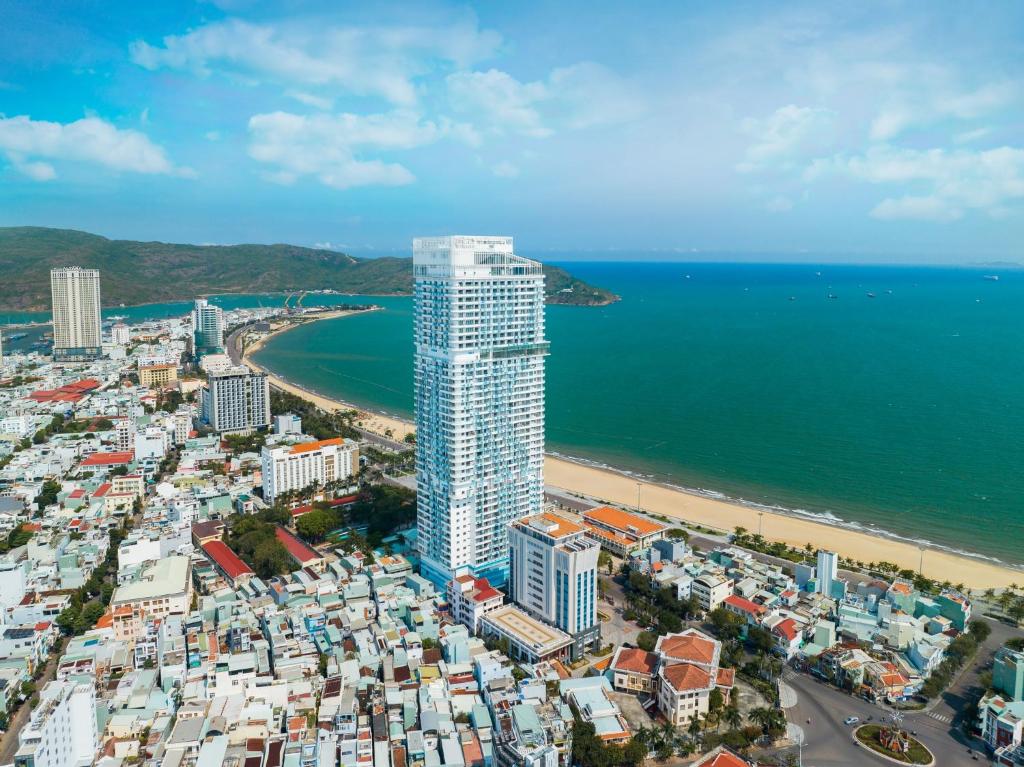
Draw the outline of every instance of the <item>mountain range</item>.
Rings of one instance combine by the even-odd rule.
[[[191,299],[196,296],[231,293],[264,293],[330,289],[341,293],[371,295],[401,295],[413,292],[412,259],[396,257],[360,258],[336,251],[282,244],[201,245],[115,240],[76,230],[35,227],[0,227],[0,311],[47,311],[51,304],[49,273],[52,268],[72,266],[100,269],[103,305],[129,305]],[[545,264],[547,303],[595,306],[618,301],[617,295],[578,279],[560,267]]]

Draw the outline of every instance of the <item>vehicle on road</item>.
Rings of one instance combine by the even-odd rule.
[[[860,722],[859,717],[855,716],[848,716],[844,721],[844,725],[851,726]]]

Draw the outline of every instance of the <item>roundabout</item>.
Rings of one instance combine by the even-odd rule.
[[[898,720],[888,724],[863,724],[854,731],[854,740],[863,748],[871,751],[876,755],[895,764],[928,766],[936,763],[933,754],[921,743],[902,728]]]

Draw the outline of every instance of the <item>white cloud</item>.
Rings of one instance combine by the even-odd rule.
[[[503,178],[517,178],[520,174],[520,168],[510,161],[501,161],[492,167],[492,171],[495,176]]]
[[[360,95],[380,96],[395,104],[410,105],[418,99],[414,79],[440,64],[462,67],[492,56],[502,41],[497,33],[479,29],[474,20],[434,27],[355,27],[306,25],[297,23],[255,24],[235,19],[211,23],[182,35],[165,36],[160,46],[139,40],[130,45],[132,60],[148,69],[170,68],[188,70],[207,76],[217,69],[256,80],[266,78],[289,85],[312,87],[343,90]]]
[[[953,87],[948,81],[952,76],[941,71],[919,81],[902,83],[898,94],[890,97],[887,104],[872,121],[869,132],[870,138],[875,141],[889,141],[913,126],[927,126],[943,120],[975,120],[997,111],[1011,104],[1020,97],[1021,89],[1017,83],[1009,81],[988,84],[974,90],[964,90]],[[930,82],[937,77],[938,82]],[[929,83],[922,87],[921,82]]]
[[[143,133],[129,129],[120,129],[99,117],[88,117],[66,124],[55,122],[33,120],[23,115],[9,118],[0,116],[0,150],[17,170],[36,180],[52,180],[57,174],[51,161],[66,161],[95,164],[112,170],[147,174],[194,175],[190,169],[175,167],[167,157],[163,148],[155,144]]]
[[[601,65],[591,62],[581,62],[570,66],[554,69],[545,81],[521,82],[506,72],[493,68],[487,71],[458,72],[448,76],[447,81],[449,101],[454,109],[497,134],[513,133],[537,138],[550,136],[558,128],[580,129],[632,121],[644,113],[644,106],[641,99],[625,80]]]
[[[1024,149],[1006,146],[982,151],[961,149],[953,151],[942,149],[918,150],[881,145],[868,149],[864,154],[849,156],[841,155],[815,160],[803,175],[806,181],[814,181],[827,175],[840,175],[873,184],[890,184],[911,185],[924,191],[884,200],[871,212],[874,217],[886,219],[907,218],[937,220],[953,220],[962,216],[967,209],[981,210],[996,215],[1005,215],[1005,205],[1024,198]]]
[[[300,91],[290,91],[287,95],[302,103],[320,110],[330,110],[333,106],[333,99],[326,97],[318,96],[314,94]]]
[[[509,132],[535,137],[543,137],[552,134],[551,129],[543,125],[537,105],[547,97],[546,87],[541,83],[521,83],[506,72],[494,69],[483,72],[461,72],[450,75],[447,80],[449,99],[456,110],[470,115],[470,119],[483,123],[500,133]]]
[[[747,149],[744,160],[736,166],[739,172],[751,172],[773,167],[791,167],[794,160],[799,154],[821,146],[829,140],[835,115],[828,109],[812,107],[800,107],[790,104],[779,108],[765,119],[747,118],[741,125],[743,132],[755,140]]]
[[[934,221],[952,221],[962,217],[963,210],[936,196],[906,196],[901,198],[887,198],[877,205],[869,214],[873,217],[884,220],[897,220],[904,219]]]
[[[367,115],[343,114],[336,115],[322,114],[306,116],[283,112],[254,115],[249,121],[249,153],[255,160],[274,167],[266,176],[277,183],[292,183],[303,176],[313,176],[325,185],[340,189],[374,185],[397,186],[412,183],[416,177],[403,165],[378,159],[361,159],[358,155],[363,151],[393,151],[408,150],[435,142],[449,133],[445,126],[422,120],[412,112],[400,110],[391,113]]]

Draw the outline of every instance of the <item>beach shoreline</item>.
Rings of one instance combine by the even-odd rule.
[[[631,509],[636,509],[639,488],[639,508],[645,513],[730,532],[737,527],[760,533],[769,541],[780,541],[800,549],[806,545],[838,552],[844,558],[865,563],[887,561],[916,572],[920,567],[923,575],[941,582],[962,583],[973,589],[1001,588],[1024,581],[1024,569],[968,552],[956,552],[938,545],[905,539],[883,531],[854,530],[850,523],[814,519],[784,510],[722,497],[718,498],[692,490],[644,479],[612,467],[598,466],[581,459],[547,453],[545,459],[545,484],[569,493]],[[285,324],[272,330],[243,352],[241,359],[250,368],[267,374],[270,384],[301,397],[324,410],[354,410],[358,412],[356,423],[363,429],[399,440],[415,430],[412,423],[399,417],[361,407],[334,397],[329,397],[293,383],[250,359],[270,339],[299,325]],[[338,311],[316,317],[310,321],[348,316],[362,312]]]

